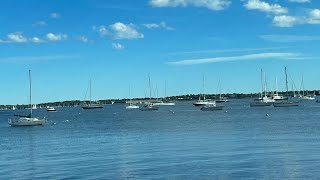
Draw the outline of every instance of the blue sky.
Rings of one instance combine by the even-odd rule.
[[[315,0],[240,0],[236,1],[226,0],[142,0],[136,1],[122,0],[81,0],[77,1],[39,0],[20,1],[14,0],[2,0],[0,8],[0,78],[1,82],[0,97],[0,104],[19,104],[28,102],[28,69],[32,69],[34,96],[35,103],[80,99],[84,98],[89,80],[92,79],[93,91],[93,99],[124,98],[129,96],[129,86],[131,86],[133,97],[144,97],[147,85],[147,75],[150,74],[154,91],[160,96],[164,96],[164,86],[167,81],[167,94],[172,95],[192,93],[200,93],[202,88],[202,74],[206,76],[206,93],[215,93],[220,79],[223,92],[258,92],[260,88],[260,67],[265,70],[270,90],[274,85],[274,79],[278,77],[278,90],[284,90],[284,66],[288,67],[291,78],[298,87],[303,73],[304,85],[307,89],[320,89],[318,81],[320,60],[319,46],[320,38],[320,2]]]

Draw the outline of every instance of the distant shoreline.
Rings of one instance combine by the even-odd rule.
[[[88,103],[89,101],[72,100],[69,100],[65,101],[51,102],[36,104],[39,108],[42,107],[46,107],[50,106],[57,107],[68,107],[81,106],[84,102]],[[166,100],[171,101],[189,101],[198,100],[200,95],[201,96],[203,95],[201,94],[185,94],[187,95],[170,96],[165,98]],[[221,94],[223,98],[224,97],[230,99],[235,99],[254,98],[259,97],[259,93],[246,93],[248,94],[242,93],[229,93],[225,94]],[[110,99],[100,100],[94,101],[104,105],[106,105],[116,103],[116,104],[123,103],[127,103],[131,99],[125,98],[123,99]],[[25,109],[29,107],[31,105],[27,104],[18,104],[14,105],[0,105],[0,109],[10,109],[14,106],[18,109]],[[148,101],[151,98],[133,98],[131,101],[135,103]],[[220,94],[205,94],[207,99],[211,99],[213,100],[220,96]],[[311,94],[320,95],[320,90],[309,90],[304,92],[307,94]],[[289,96],[293,96],[293,91],[289,91],[289,93],[283,92],[277,92],[281,95],[285,95],[288,94]],[[163,100],[164,98],[165,97],[161,97],[157,98],[152,98],[151,100]]]

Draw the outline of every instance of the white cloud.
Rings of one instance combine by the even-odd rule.
[[[28,40],[31,42],[36,43],[40,43],[45,42],[45,41],[37,37],[33,37]]]
[[[258,51],[275,50],[283,49],[287,49],[290,47],[265,47],[261,48],[240,48],[228,49],[224,49],[206,50],[189,51],[177,52],[172,52],[165,55],[181,55],[194,54],[198,54],[215,53],[226,53],[243,52],[249,52]],[[258,37],[262,38],[261,36]]]
[[[8,41],[10,42],[23,43],[28,41],[26,37],[23,36],[21,32],[14,32],[16,33],[11,33],[7,35]]]
[[[320,9],[315,9],[311,11],[310,12],[308,18],[308,20],[307,20],[309,24],[320,24]]]
[[[267,35],[261,35],[258,37],[264,40],[272,42],[285,43],[299,42],[308,41],[320,41],[320,36],[316,36],[298,35],[280,35],[271,34]]]
[[[273,58],[274,59],[286,59],[296,57],[300,57],[299,54],[293,53],[273,52],[268,53],[251,54],[236,56],[218,57],[199,59],[195,59],[183,60],[170,62],[167,64],[174,65],[191,65],[204,64],[222,62],[235,61],[252,60],[269,59]]]
[[[7,35],[7,38],[3,40],[4,39],[0,39],[0,43],[26,43],[30,42],[35,43],[41,43],[45,41],[37,37],[28,38],[23,35],[22,32],[14,32],[16,33],[11,33]]]
[[[112,47],[117,50],[123,50],[124,48],[124,46],[122,44],[118,43],[112,43]]]
[[[285,8],[278,4],[270,4],[266,2],[259,0],[248,0],[246,4],[244,6],[249,10],[258,10],[266,13],[277,14],[287,14],[288,12],[287,8]]]
[[[26,56],[8,57],[4,57],[0,58],[0,62],[3,63],[15,63],[19,62],[23,63],[30,62],[39,62],[43,61],[58,60],[75,59],[81,57],[78,55],[50,55],[48,56]]]
[[[36,21],[33,25],[33,26],[44,27],[42,26],[47,26],[48,24],[44,21],[39,21],[37,23]]]
[[[163,21],[158,24],[156,23],[143,24],[143,26],[149,29],[164,28],[162,29],[171,30],[175,30],[174,28],[169,26],[164,22]]]
[[[61,41],[67,39],[68,36],[64,34],[57,34],[49,33],[46,35],[46,39],[49,41],[54,41],[52,42]]]
[[[119,22],[118,22],[109,26],[112,32],[112,37],[115,39],[135,39],[144,38],[144,36],[143,34],[138,32],[133,24],[126,24]]]
[[[282,15],[280,16],[275,16],[273,19],[273,24],[274,26],[283,27],[291,27],[299,23],[299,19],[298,21],[297,17],[290,16],[286,15]]]
[[[185,7],[187,6],[204,7],[214,11],[226,9],[231,3],[231,1],[229,0],[150,0],[150,5],[154,7]]]
[[[77,39],[82,42],[86,43],[90,41],[89,40],[87,37],[83,36],[79,36]]]
[[[289,0],[289,2],[303,3],[307,3],[311,1],[309,0]]]
[[[56,13],[51,13],[50,16],[52,19],[58,19],[62,16],[60,14]]]

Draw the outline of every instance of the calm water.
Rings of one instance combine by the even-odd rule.
[[[178,103],[175,107],[161,107],[160,111],[146,112],[135,110],[126,110],[123,105],[106,106],[103,110],[83,110],[79,108],[58,108],[56,113],[48,113],[44,110],[36,110],[36,115],[45,116],[57,125],[50,125],[34,127],[9,127],[6,120],[12,115],[14,111],[0,111],[0,179],[116,179],[278,179],[282,178],[297,179],[314,179],[320,177],[320,104],[313,102],[302,107],[280,108],[267,107],[263,108],[252,108],[248,107],[249,100],[235,100],[227,104],[227,112],[203,112],[196,108],[191,106],[191,102]]]

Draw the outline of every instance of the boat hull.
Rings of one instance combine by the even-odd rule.
[[[9,122],[8,120],[10,126],[35,126],[42,125],[46,124],[46,120],[45,119],[31,118],[20,118],[18,119],[12,119],[14,120],[9,119]]]
[[[152,111],[160,109],[159,108],[159,106],[155,105],[147,105],[140,108],[141,111]]]
[[[125,108],[127,109],[139,109],[139,106],[134,105],[130,105]]]
[[[90,109],[101,109],[105,107],[102,106],[84,106],[81,108],[87,110]]]
[[[200,109],[203,111],[212,111],[223,110],[224,108],[224,106],[205,106]]]
[[[250,105],[250,107],[264,107],[273,105],[273,103],[271,102],[251,102]]]
[[[229,101],[229,100],[214,100],[218,103],[230,102]]]
[[[274,107],[288,107],[299,106],[299,103],[297,102],[276,102],[278,103],[274,103]]]

